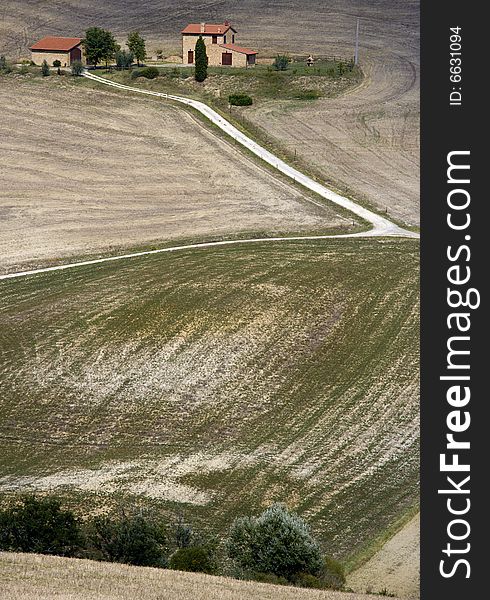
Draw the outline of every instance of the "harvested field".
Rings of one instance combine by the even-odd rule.
[[[163,103],[142,98],[130,99],[117,92],[69,85],[52,77],[48,80],[2,77],[0,89],[0,103],[7,108],[0,126],[0,153],[2,157],[0,196],[0,273],[28,265],[37,266],[68,257],[94,253],[151,242],[158,243],[177,238],[197,239],[246,234],[251,232],[324,231],[337,226],[350,226],[351,221],[336,215],[331,208],[314,205],[298,190],[277,179],[242,154],[229,143],[219,139],[186,112]]]
[[[199,574],[132,566],[32,554],[0,553],[0,595],[11,600],[109,600],[133,600],[138,597],[147,600],[359,600],[372,600],[375,596],[327,591],[309,590],[250,582]]]
[[[197,20],[217,21],[228,18],[238,26],[241,43],[258,49],[263,55],[286,51],[302,55],[352,56],[356,16],[361,16],[361,64],[366,76],[363,85],[348,95],[335,99],[321,99],[311,104],[287,108],[274,102],[254,108],[246,113],[273,138],[292,152],[296,150],[300,158],[323,177],[382,210],[388,209],[390,215],[409,224],[419,223],[419,4],[418,0],[336,0],[326,3],[321,0],[309,0],[308,6],[294,0],[232,0],[224,5],[211,0],[201,1],[198,14],[191,0],[182,0],[177,10],[172,2],[152,0],[147,1],[143,12],[137,4],[112,0],[102,3],[86,0],[81,11],[79,0],[68,0],[61,5],[51,0],[24,2],[9,0],[0,17],[0,50],[25,54],[26,45],[43,34],[78,35],[94,23],[114,30],[123,42],[129,23],[148,37],[150,50],[159,46],[174,54],[180,47],[179,30],[189,22]]]
[[[385,589],[401,597],[409,599],[416,599],[420,597],[419,581],[420,577],[419,569],[420,549],[420,515],[417,515],[378,551],[368,562],[347,577],[347,586],[359,592],[370,592]]]
[[[275,500],[284,501],[307,518],[329,552],[342,559],[353,557],[418,500],[418,341],[417,242],[397,240],[334,240],[323,242],[292,242],[237,246],[146,257],[1,282],[0,339],[2,393],[1,426],[2,449],[0,490],[10,493],[21,491],[54,491],[88,510],[112,507],[119,500],[150,506],[172,516],[176,506],[201,527],[223,533],[237,514],[257,512]]]

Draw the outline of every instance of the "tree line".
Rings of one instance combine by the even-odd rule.
[[[323,555],[320,545],[313,537],[306,522],[281,504],[274,504],[257,517],[237,517],[231,525],[224,540],[200,534],[180,516],[171,525],[151,514],[120,509],[114,513],[100,515],[82,520],[72,511],[63,507],[59,498],[51,497],[23,496],[0,510],[0,550],[37,553],[89,559],[220,575],[271,583],[321,589],[342,589],[345,579],[342,567],[337,561]]]

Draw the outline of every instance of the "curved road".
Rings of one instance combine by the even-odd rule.
[[[61,265],[0,275],[0,280],[10,279],[90,265],[150,255],[189,249],[195,249],[240,244],[308,240],[317,240],[337,238],[394,236],[398,237],[419,238],[419,234],[402,228],[387,219],[332,191],[291,166],[264,148],[240,131],[205,103],[184,97],[135,88],[111,81],[84,71],[84,77],[105,85],[128,91],[160,97],[182,103],[197,110],[228,135],[267,163],[294,181],[324,198],[348,210],[372,224],[372,229],[367,231],[353,234],[331,235],[294,236],[241,239],[199,243],[168,247],[160,249],[133,253],[65,264]]]

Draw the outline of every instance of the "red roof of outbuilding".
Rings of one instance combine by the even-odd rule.
[[[220,47],[222,47],[236,52],[245,54],[250,55],[257,54],[257,51],[251,50],[251,49],[238,46],[235,44],[220,44]]]
[[[237,31],[229,23],[217,24],[204,24],[204,33],[201,29],[201,24],[199,23],[197,24],[191,24],[187,25],[185,29],[182,30],[181,34],[208,34],[215,35],[224,34],[230,29]]]
[[[78,46],[82,42],[82,38],[73,38],[61,37],[47,36],[37,42],[31,46],[31,50],[65,51],[69,51]]]

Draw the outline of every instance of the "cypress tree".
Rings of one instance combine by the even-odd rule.
[[[195,79],[199,82],[203,82],[207,77],[208,58],[207,56],[205,43],[201,35],[196,43],[195,50]]]

